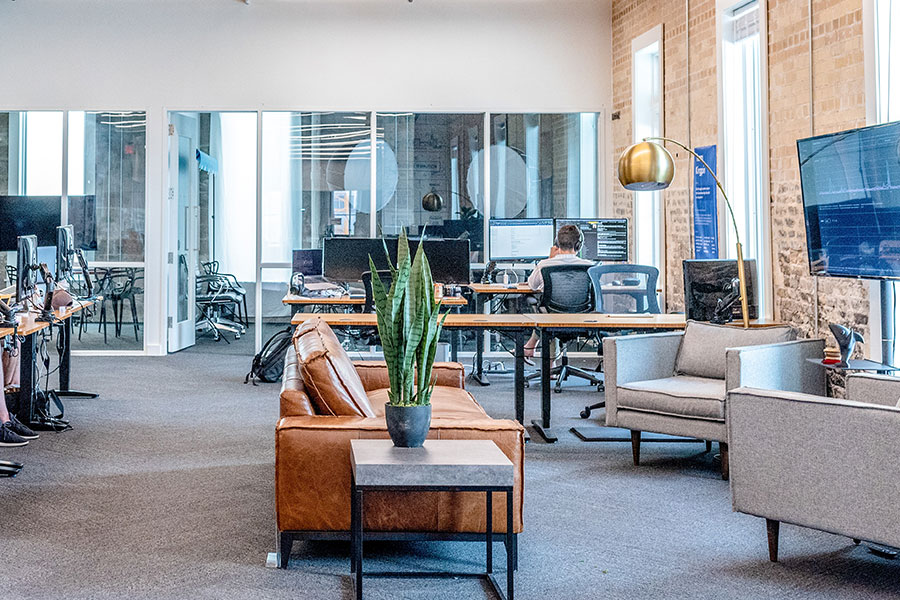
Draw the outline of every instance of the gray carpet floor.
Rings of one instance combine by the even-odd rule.
[[[27,463],[17,479],[0,479],[0,598],[129,598],[184,599],[280,598],[343,599],[351,597],[346,543],[297,543],[288,571],[266,568],[266,553],[274,549],[273,429],[278,413],[278,385],[242,385],[249,362],[250,337],[229,346],[203,341],[197,348],[164,358],[124,357],[75,357],[73,386],[102,393],[94,400],[67,399],[66,407],[75,429],[61,434],[46,433],[26,448],[1,450],[0,456]],[[578,441],[567,428],[585,423],[576,417],[581,407],[599,395],[575,384],[553,398],[560,441],[550,446],[535,438],[526,447],[525,531],[520,537],[519,598],[706,598],[875,599],[900,597],[900,563],[877,558],[845,538],[790,526],[782,526],[782,563],[768,562],[763,521],[731,512],[728,484],[720,479],[714,457],[699,444],[645,444],[642,467],[632,467],[628,444],[589,444]],[[367,568],[476,570],[482,567],[483,547],[466,543],[379,543],[366,546]],[[366,582],[367,599],[491,598],[493,594],[478,580],[373,579]],[[511,378],[496,376],[490,388],[470,387],[492,416],[509,418],[513,411]],[[532,387],[526,397],[528,420],[539,415],[539,392]]]

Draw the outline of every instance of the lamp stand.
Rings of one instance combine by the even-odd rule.
[[[730,201],[715,171],[709,167],[705,160],[689,147],[676,140],[665,137],[648,137],[643,139],[646,141],[657,140],[665,142],[670,142],[680,147],[699,160],[713,177],[721,194],[730,217],[735,233],[739,282],[742,312],[742,320],[744,328],[749,328],[749,314],[745,273],[742,249],[739,230]]]
[[[738,240],[736,244],[736,249],[738,270],[738,274],[740,291],[743,328],[749,328],[749,314],[744,263],[741,244]]]

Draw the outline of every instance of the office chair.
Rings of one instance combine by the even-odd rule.
[[[362,280],[365,292],[365,301],[363,311],[365,313],[372,313],[375,309],[372,285],[372,271],[366,271],[362,273]],[[377,273],[387,291],[392,283],[392,274],[390,270],[378,270]]]
[[[660,314],[660,309],[656,293],[659,271],[654,266],[631,264],[592,265],[587,271],[590,278],[596,300],[596,312],[609,314],[634,313],[645,313]],[[605,401],[584,407],[580,414],[583,419],[589,418],[593,410],[605,407]],[[597,371],[602,371],[602,337],[607,334],[602,334],[598,351],[601,361]]]
[[[541,269],[544,287],[539,306],[550,313],[588,313],[594,310],[594,294],[588,270],[591,265],[577,265],[573,264],[548,266]],[[579,336],[579,330],[570,331],[560,330],[554,333],[562,348],[561,364],[551,369],[550,376],[556,375],[555,392],[560,393],[562,384],[569,376],[585,379],[592,385],[602,385],[602,380],[596,373],[568,364],[567,349],[568,344]],[[525,378],[527,383],[542,376],[540,371]]]
[[[6,273],[8,285],[17,285],[17,267],[13,265],[6,265]]]

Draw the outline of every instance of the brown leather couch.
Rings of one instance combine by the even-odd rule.
[[[286,356],[280,404],[281,418],[276,429],[276,505],[278,564],[286,569],[294,539],[349,539],[351,467],[349,454],[351,438],[389,438],[383,414],[389,387],[387,370],[383,362],[352,362],[327,324],[317,319],[298,326]],[[397,537],[398,532],[423,533],[430,539],[483,539],[485,524],[485,494],[470,492],[433,492],[421,493],[379,492],[366,495],[365,525],[369,539]],[[517,421],[492,419],[464,388],[464,369],[459,363],[435,363],[436,383],[432,397],[432,421],[428,439],[492,439],[515,465],[514,510],[514,533],[522,531],[524,429]],[[493,529],[498,536],[506,531],[505,500],[498,494],[493,501]]]

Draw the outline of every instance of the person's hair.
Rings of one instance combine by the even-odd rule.
[[[569,224],[563,226],[558,230],[556,238],[556,245],[560,250],[569,251],[573,251],[577,250],[580,244],[582,235],[580,230],[577,226]]]

